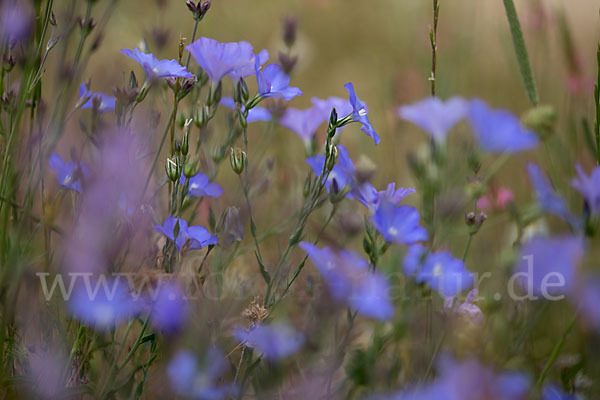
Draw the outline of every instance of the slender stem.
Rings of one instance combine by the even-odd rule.
[[[143,197],[146,191],[153,173],[154,169],[155,168],[163,146],[167,136],[171,122],[173,121],[173,115],[175,115],[175,107],[172,111],[167,124],[163,133],[159,147],[155,155],[150,168],[148,172],[142,193],[141,197]]]
[[[470,233],[464,250],[462,258],[462,261],[465,262],[471,245],[474,234],[472,233]]]
[[[193,43],[195,40],[196,35],[199,22],[199,19],[195,19],[195,21],[193,31],[192,38],[190,43]],[[191,56],[191,54],[188,50],[188,54],[186,62],[186,70],[189,66]]]
[[[558,357],[559,354],[566,341],[567,337],[573,328],[577,318],[577,313],[571,320],[567,326],[561,337],[555,345],[555,346],[536,383],[536,387],[540,388],[548,372]]]

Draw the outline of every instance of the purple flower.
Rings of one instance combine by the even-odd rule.
[[[342,145],[337,145],[338,151],[338,159],[332,170],[330,172],[325,183],[325,189],[329,192],[333,181],[335,179],[340,190],[344,187],[347,187],[352,189],[356,187],[354,175],[355,173],[355,168],[353,163],[349,156],[347,149]],[[311,157],[306,160],[307,164],[311,166],[316,176],[320,176],[323,170],[325,160],[325,156],[323,154]],[[350,192],[348,197],[353,198]]]
[[[537,165],[533,163],[528,163],[527,168],[531,183],[535,192],[537,202],[544,211],[559,217],[572,226],[579,228],[581,224],[568,208],[562,197],[555,191],[550,182]]]
[[[189,184],[188,191],[187,195],[191,197],[211,197],[215,198],[220,196],[223,192],[223,189],[219,185],[215,183],[211,183],[206,175],[199,171],[197,174],[189,178]],[[181,186],[185,184],[185,176],[182,174],[180,181]]]
[[[324,100],[314,97],[311,100],[314,106],[318,108],[322,113],[324,121],[328,120],[331,112],[334,107],[338,115],[339,116],[345,116],[349,115],[353,112],[353,108],[349,101],[346,99],[338,97],[330,97]]]
[[[208,245],[217,245],[217,236],[210,234],[207,229],[201,226],[189,226],[185,220],[170,216],[164,221],[163,225],[156,225],[153,229],[161,233],[174,242],[179,252],[189,241],[189,250],[200,249]],[[179,231],[176,240],[174,236],[175,228],[178,221],[179,221]]]
[[[469,103],[468,117],[472,128],[476,135],[482,150],[493,153],[512,153],[532,149],[538,146],[539,140],[535,133],[523,127],[520,121],[510,111],[500,109],[496,110],[492,109],[482,100],[474,100]]]
[[[271,121],[272,117],[271,113],[268,109],[259,106],[255,106],[248,111],[248,115],[246,121],[250,123],[258,121],[264,121],[266,122]],[[229,108],[234,110],[236,109],[236,105],[234,101],[231,97],[225,97],[221,99],[220,104],[221,104]],[[244,111],[244,107],[242,105],[242,111]]]
[[[356,195],[357,199],[373,213],[375,213],[381,204],[386,204],[397,205],[402,201],[404,197],[415,192],[415,188],[402,188],[396,189],[396,183],[389,183],[386,190],[378,191],[370,184],[366,183],[361,186]]]
[[[33,20],[31,10],[27,3],[19,0],[7,0],[2,3],[0,9],[0,42],[10,41],[13,43],[27,39],[30,33]]]
[[[467,115],[468,104],[464,99],[457,97],[450,98],[445,102],[436,97],[429,97],[416,103],[399,107],[398,114],[401,118],[411,122],[418,126],[437,142],[443,142],[451,129],[461,120]]]
[[[349,100],[352,107],[352,113],[351,113],[353,121],[361,123],[361,130],[374,140],[376,146],[380,141],[379,137],[373,128],[368,118],[367,114],[368,112],[366,106],[357,96],[355,92],[354,87],[352,83],[348,83],[344,85],[349,95]]]
[[[421,385],[387,396],[375,397],[380,400],[430,400],[434,399],[455,400],[477,400],[493,398],[495,400],[524,400],[529,392],[530,380],[528,376],[516,371],[510,371],[497,372],[488,366],[481,364],[476,358],[470,358],[463,361],[458,361],[447,355],[443,355],[437,367],[438,375],[434,381],[426,385]]]
[[[201,366],[194,355],[186,350],[181,350],[172,358],[167,367],[167,375],[170,381],[172,387],[178,395],[197,399],[208,400],[218,400],[237,395],[238,390],[235,385],[227,384],[219,384],[219,380],[226,370],[226,358],[219,350],[214,347],[210,347]]]
[[[89,170],[86,164],[82,162],[64,162],[62,158],[57,154],[53,153],[49,159],[49,165],[59,184],[64,188],[74,190],[80,193],[82,192],[82,179],[87,179],[89,176]]]
[[[426,282],[432,289],[437,291],[443,298],[456,296],[461,292],[472,287],[474,282],[471,272],[466,269],[463,261],[455,258],[448,251],[441,251],[429,254],[426,258],[421,269],[417,272],[416,277],[417,282]]]
[[[554,383],[550,383],[545,386],[542,392],[541,400],[576,400],[579,398],[575,395],[567,394],[563,389]]]
[[[420,241],[427,240],[428,236],[427,232],[424,227],[419,226],[419,220],[420,216],[418,210],[413,207],[405,206],[396,206],[391,203],[384,203],[379,206],[376,211],[369,219],[386,241],[396,243],[411,244]]]
[[[79,95],[80,99],[89,98],[81,107],[83,109],[89,108],[93,108],[94,100],[95,98],[98,103],[98,112],[114,111],[116,101],[115,97],[109,96],[102,93],[91,92],[91,91],[87,89],[86,84],[82,83],[79,90]]]
[[[307,109],[301,110],[294,108],[288,108],[278,122],[283,126],[291,130],[295,133],[305,142],[307,142],[311,140],[319,127],[328,119],[328,115],[324,117],[324,114],[320,108],[314,106]]]
[[[576,169],[579,177],[572,180],[572,186],[579,191],[584,198],[592,213],[596,215],[600,215],[600,167],[595,167],[588,177],[581,165],[577,164]]]
[[[206,73],[211,81],[216,84],[225,76],[228,75],[236,82],[241,78],[255,73],[255,63],[261,65],[268,60],[268,52],[264,49],[257,57],[253,52],[253,47],[250,43],[243,41],[238,42],[222,43],[210,38],[203,37],[186,47],[186,48]]]
[[[576,288],[573,292],[575,304],[581,312],[583,318],[587,324],[598,331],[600,331],[600,309],[598,306],[600,303],[600,278],[596,277],[586,277],[581,285]]]
[[[111,328],[128,320],[136,315],[141,311],[142,303],[134,299],[129,290],[128,285],[124,284],[119,278],[108,280],[102,274],[92,285],[91,277],[86,275],[83,284],[79,282],[75,282],[76,285],[71,296],[68,300],[69,308],[73,316],[80,321],[84,322],[93,326],[98,329],[104,329]]]
[[[129,49],[122,49],[121,53],[131,58],[140,64],[143,68],[145,72],[147,81],[151,81],[166,78],[187,78],[191,79],[195,76],[186,70],[187,69],[179,64],[179,62],[173,59],[169,60],[158,60],[152,53],[144,53],[136,47],[133,51]]]
[[[262,323],[248,329],[238,328],[234,328],[234,335],[239,342],[254,349],[265,356],[269,361],[279,361],[298,351],[304,342],[304,336],[296,331],[286,323],[278,322],[269,324]]]
[[[150,311],[152,324],[160,331],[170,333],[176,333],[180,331],[187,321],[188,313],[188,305],[182,289],[179,285],[173,282],[167,282],[159,285],[150,300]]]
[[[269,64],[262,70],[258,59],[255,60],[255,70],[257,79],[259,95],[264,98],[281,98],[287,101],[303,93],[298,88],[289,86],[290,77],[289,77],[278,64]]]
[[[522,245],[514,269],[514,277],[519,285],[530,295],[540,295],[545,298],[564,295],[572,289],[575,283],[577,269],[584,252],[584,244],[580,237],[572,236],[566,236],[546,238],[537,236]]]
[[[424,260],[424,255],[426,254],[427,250],[425,246],[420,244],[416,244],[409,246],[408,251],[404,258],[403,263],[403,270],[405,275],[410,276],[416,274],[416,273]]]
[[[388,296],[389,284],[383,275],[376,271],[370,271],[367,262],[354,252],[344,250],[336,252],[328,247],[320,249],[309,242],[301,242],[300,246],[307,254],[326,282],[333,298],[337,301],[345,304],[354,309],[360,314],[383,321],[392,318],[394,313],[394,308]]]

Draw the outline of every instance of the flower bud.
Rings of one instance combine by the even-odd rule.
[[[475,213],[471,211],[472,212],[468,212],[465,216],[465,221],[466,225],[471,226],[473,226],[475,223],[476,217]]]
[[[335,108],[332,108],[332,110],[330,116],[329,123],[330,127],[337,127],[337,123],[338,117],[337,112]]]
[[[134,71],[130,71],[129,86],[129,88],[135,89],[133,88],[138,88],[138,82],[135,74]]]
[[[557,114],[554,108],[550,105],[540,105],[529,110],[524,116],[522,122],[526,127],[535,131],[540,138],[545,139],[552,135],[557,121]]]
[[[247,119],[244,113],[244,112],[239,111],[238,114],[238,118],[241,126],[245,131],[247,128]]]
[[[246,153],[238,148],[230,148],[230,163],[233,170],[238,175],[242,173],[244,169],[246,160]]]
[[[186,178],[190,178],[194,176],[196,173],[196,165],[193,163],[189,163],[189,162],[184,165],[184,169],[183,171],[184,175]]]
[[[311,191],[312,187],[312,175],[310,174],[309,173],[305,181],[303,189],[303,197],[306,198],[308,197]]]
[[[336,162],[338,157],[338,150],[336,146],[331,144],[329,152],[329,157],[326,158],[327,164],[327,171],[331,171],[335,165]]]
[[[210,107],[219,104],[219,103],[221,99],[222,89],[222,83],[221,81],[216,85],[212,85],[209,91],[207,100],[206,104]]]
[[[172,182],[176,182],[180,178],[181,174],[181,167],[178,162],[177,158],[167,158],[166,168],[166,172],[167,176]]]

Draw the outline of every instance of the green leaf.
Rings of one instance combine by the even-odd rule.
[[[534,105],[538,105],[539,100],[535,80],[532,71],[523,35],[513,0],[503,0],[507,17],[509,23],[515,51],[519,65],[520,71],[529,100]]]

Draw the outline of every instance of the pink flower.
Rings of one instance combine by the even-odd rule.
[[[501,211],[505,209],[508,204],[514,200],[514,196],[513,192],[509,189],[505,187],[500,187],[497,189],[492,189],[489,193],[482,197],[477,201],[477,207],[484,211]]]

